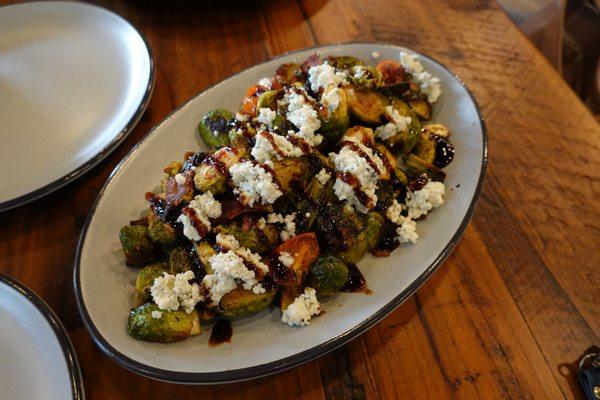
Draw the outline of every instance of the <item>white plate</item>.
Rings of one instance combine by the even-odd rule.
[[[0,172],[0,211],[31,201],[61,187],[84,173],[113,151],[138,121],[150,97],[154,80],[154,69],[151,54],[142,37],[128,22],[113,13],[98,7],[75,2],[31,2],[0,7]]]
[[[344,44],[310,49],[282,56],[272,61],[255,66],[218,84],[189,101],[154,129],[117,167],[97,199],[82,233],[79,245],[74,278],[79,307],[87,328],[98,345],[111,357],[126,368],[157,379],[193,383],[213,383],[247,379],[287,369],[330,351],[360,334],[387,315],[411,295],[444,260],[460,238],[472,213],[478,196],[485,167],[486,153],[486,138],[482,121],[475,102],[463,84],[441,65],[426,57],[421,57],[425,68],[442,79],[443,94],[435,108],[434,120],[446,124],[452,132],[456,153],[455,160],[446,170],[448,175],[446,203],[418,225],[420,240],[416,245],[402,246],[386,258],[366,257],[358,264],[374,294],[340,294],[323,302],[324,315],[315,319],[306,328],[292,328],[280,322],[279,310],[265,311],[252,317],[234,321],[232,342],[211,349],[207,344],[208,333],[178,343],[165,345],[133,340],[126,332],[127,317],[133,302],[133,287],[137,271],[126,267],[118,239],[118,230],[129,221],[138,219],[147,205],[144,199],[144,193],[157,187],[162,169],[169,161],[182,158],[184,151],[206,149],[195,132],[202,113],[218,107],[237,110],[247,87],[263,77],[272,75],[279,64],[304,59],[316,51],[326,55],[351,55],[370,61],[372,51],[380,52],[382,59],[397,58],[401,48],[389,45],[367,44]]]
[[[7,276],[0,274],[0,387],[2,391],[1,399],[9,400],[32,399],[41,400],[72,399],[84,399],[84,394],[80,371],[74,350],[66,332],[54,313],[40,298],[22,284]]]

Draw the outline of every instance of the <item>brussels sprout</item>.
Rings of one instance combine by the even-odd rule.
[[[278,240],[278,233],[276,228],[271,224],[266,224],[263,230],[261,230],[257,227],[251,227],[245,230],[239,225],[234,223],[235,224],[221,225],[215,228],[215,232],[218,233],[233,235],[239,242],[240,246],[245,247],[256,253],[263,253],[277,244]]]
[[[374,68],[369,66],[363,66],[361,67],[353,68],[350,77],[351,82],[355,85],[360,88],[367,89],[374,89],[379,87],[382,83],[382,76],[381,72]]]
[[[170,252],[177,245],[179,240],[174,228],[168,223],[159,220],[154,217],[149,223],[148,230],[148,234],[151,239],[156,244],[166,253]]]
[[[198,256],[204,267],[206,274],[212,274],[213,272],[212,267],[209,261],[211,257],[217,254],[217,251],[213,247],[213,246],[208,243],[200,241],[194,243],[194,247]]]
[[[337,57],[331,56],[327,58],[327,62],[331,65],[337,69],[350,69],[356,66],[363,66],[365,65],[363,61],[355,57],[349,56],[341,56]]]
[[[327,99],[327,96],[334,92],[337,93],[337,97],[339,101],[336,109],[332,112],[327,111],[327,117],[321,117],[322,122],[320,132],[328,143],[336,143],[339,139],[348,128],[350,122],[348,109],[346,92],[343,90],[334,86],[331,86],[326,88],[322,96],[322,99]]]
[[[375,209],[378,211],[385,213],[386,211],[393,202],[393,201],[397,196],[397,191],[391,181],[381,181],[378,186],[376,193],[378,200]]]
[[[348,268],[344,262],[337,257],[331,254],[323,254],[312,264],[309,285],[315,289],[320,296],[328,296],[332,295],[342,287],[348,278]]]
[[[152,303],[147,303],[132,310],[129,316],[128,327],[128,332],[133,338],[144,341],[168,343],[185,339],[191,336],[200,334],[201,330],[198,313],[195,311],[189,314],[182,310],[172,311],[160,310],[156,304]],[[158,311],[162,314],[160,318],[155,318],[151,315],[153,311]]]
[[[211,148],[215,148],[221,146],[225,146],[229,145],[229,138],[228,134],[229,128],[229,122],[234,118],[234,114],[229,111],[222,109],[217,109],[206,114],[202,119],[198,127],[199,134],[206,145]]]
[[[126,264],[130,266],[140,266],[153,261],[155,257],[155,246],[148,233],[148,228],[142,225],[130,226],[128,225],[121,228],[119,233],[119,237],[126,259]]]
[[[319,214],[315,224],[315,229],[319,234],[321,239],[330,246],[337,250],[345,250],[354,245],[363,227],[363,223],[357,214],[353,211],[351,207],[346,207],[338,202],[333,203],[327,203],[319,209]]]
[[[416,144],[412,151],[414,155],[416,155],[429,164],[433,164],[435,157],[436,147],[436,143],[430,135],[426,131],[422,131]]]
[[[397,85],[406,81],[406,78],[404,69],[398,62],[390,60],[384,60],[379,62],[376,68],[381,74],[383,82],[386,87]]]
[[[227,169],[241,160],[246,154],[245,149],[241,148],[224,147],[211,154],[197,167],[194,177],[194,184],[197,189],[202,192],[210,191],[214,194],[220,194],[225,192],[228,187],[228,174]]]
[[[387,140],[386,143],[389,147],[396,149],[401,149],[404,154],[409,153],[416,143],[418,139],[421,128],[419,120],[415,114],[406,103],[398,98],[394,98],[392,101],[392,105],[401,115],[410,117],[411,119],[407,132],[403,132],[402,134],[394,136]]]
[[[273,162],[273,169],[276,178],[283,192],[288,190],[293,187],[299,187],[303,189],[310,174],[309,165],[309,161],[307,157],[300,157],[298,158],[285,158],[281,160]]]
[[[167,267],[165,263],[154,263],[145,267],[140,270],[136,279],[135,289],[136,307],[150,300],[151,296],[150,289],[154,283],[154,279],[163,275],[163,273],[167,271]]]
[[[408,183],[408,178],[406,174],[399,168],[395,168],[394,173],[398,181],[400,181],[402,184],[407,185]]]
[[[294,261],[291,266],[287,267],[295,274],[295,284],[300,286],[309,270],[309,267],[318,256],[320,251],[319,245],[316,236],[314,232],[309,232],[292,237],[277,247],[274,251],[275,254],[280,254],[286,252],[290,254],[294,257]]]
[[[241,287],[237,287],[237,288],[229,292],[222,297],[219,306],[218,312],[223,316],[232,318],[246,316],[259,312],[268,307],[272,302],[275,296],[275,291],[269,290],[264,293],[255,293],[251,290],[246,290]]]
[[[276,102],[279,91],[275,90],[268,90],[260,95],[258,99],[257,106],[257,110],[260,110],[262,108],[268,108],[273,109],[275,108],[277,104]]]
[[[366,123],[375,124],[379,123],[387,105],[387,100],[383,95],[373,90],[360,90],[353,86],[347,86],[342,89],[346,92],[348,107],[351,114],[360,120]]]
[[[301,73],[299,64],[291,63],[287,63],[279,66],[276,72],[276,79],[280,82],[284,84],[290,84],[297,81],[298,77]]]
[[[406,160],[407,171],[410,176],[419,176],[425,174],[431,179],[435,181],[444,182],[446,175],[442,170],[431,164],[419,157],[414,154],[409,154]]]
[[[383,217],[378,212],[370,211],[367,215],[366,227],[359,235],[353,246],[346,251],[339,254],[339,256],[345,263],[356,263],[369,251],[374,248],[378,241],[382,225],[384,221]]]
[[[419,118],[428,121],[431,119],[432,112],[432,108],[430,104],[425,100],[421,99],[415,100],[409,100],[409,104],[411,108]]]
[[[185,272],[191,269],[192,265],[192,261],[189,254],[185,249],[181,248],[175,248],[170,253],[168,266],[170,274],[176,274]]]
[[[423,127],[423,131],[424,131],[430,134],[434,134],[445,138],[449,138],[451,136],[451,132],[449,131],[447,127],[441,124],[428,124],[424,126]]]

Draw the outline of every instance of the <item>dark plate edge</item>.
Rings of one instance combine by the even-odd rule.
[[[3,283],[15,290],[21,295],[28,299],[41,313],[49,323],[54,332],[63,352],[68,369],[71,382],[71,388],[74,400],[81,400],[85,399],[82,376],[75,350],[66,330],[56,315],[48,305],[36,294],[22,283],[11,277],[0,272],[0,283]]]
[[[59,189],[83,175],[99,163],[117,148],[125,139],[137,124],[141,118],[148,105],[154,89],[156,76],[156,67],[152,51],[148,41],[140,31],[127,20],[118,14],[108,9],[92,4],[73,1],[54,1],[58,3],[74,3],[103,10],[112,14],[119,18],[132,27],[142,40],[147,50],[150,62],[150,67],[148,83],[144,95],[140,104],[130,120],[121,130],[118,135],[92,158],[74,170],[60,178],[44,186],[26,194],[0,203],[0,213],[7,210],[29,203]],[[26,3],[13,3],[11,4],[6,4],[0,7],[7,7]],[[39,1],[34,1],[29,3],[34,3]]]
[[[123,165],[139,148],[142,143],[151,135],[156,128],[199,95],[194,95],[153,128],[148,133],[123,159],[115,168],[100,191],[88,215],[79,240],[76,253],[73,278],[77,305],[87,330],[94,341],[113,361],[136,373],[166,382],[188,384],[208,384],[227,383],[252,379],[280,372],[305,363],[336,349],[365,332],[393,311],[418,290],[445,260],[460,240],[471,218],[479,199],[487,166],[488,150],[488,140],[486,126],[482,116],[480,107],[473,95],[461,79],[443,64],[428,56],[415,52],[419,56],[435,62],[448,71],[467,92],[476,109],[482,130],[482,155],[481,170],[473,197],[465,215],[458,229],[439,255],[419,277],[403,291],[373,315],[358,325],[344,333],[326,342],[292,356],[268,363],[240,369],[206,373],[191,373],[165,370],[148,366],[131,359],[114,349],[100,334],[92,322],[83,302],[79,278],[81,254],[86,234],[99,202],[108,184]],[[386,43],[349,42],[320,45],[284,53],[234,74],[211,86],[204,89],[200,94],[221,83],[250,69],[286,56],[313,49],[317,51],[324,47],[352,44],[389,46],[395,48],[403,46]]]

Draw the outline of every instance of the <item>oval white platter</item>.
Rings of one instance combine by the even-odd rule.
[[[399,51],[408,49],[382,44],[342,44],[309,49],[285,55],[237,74],[201,93],[173,113],[147,135],[116,168],[96,200],[83,231],[77,253],[74,280],[79,307],[87,328],[98,345],[114,360],[128,369],[157,379],[185,383],[217,383],[248,379],[281,371],[312,359],[342,345],[374,325],[415,292],[445,259],[461,237],[473,211],[479,194],[486,164],[487,144],[484,125],[474,100],[462,82],[440,64],[425,56],[420,56],[425,69],[442,80],[442,96],[436,105],[433,120],[447,125],[452,132],[456,153],[455,160],[446,170],[448,176],[446,202],[417,226],[420,238],[417,244],[400,247],[387,258],[378,258],[368,255],[358,264],[373,294],[339,294],[322,302],[326,314],[312,320],[308,327],[293,328],[281,323],[279,310],[264,311],[256,316],[233,321],[233,341],[214,348],[208,346],[208,333],[174,344],[156,344],[133,340],[126,332],[127,317],[133,303],[132,293],[137,271],[126,267],[117,234],[121,226],[140,217],[141,210],[147,209],[144,193],[157,187],[163,167],[173,160],[181,159],[185,151],[207,150],[195,132],[202,113],[220,107],[237,110],[246,89],[263,77],[272,75],[279,64],[302,60],[316,52],[325,55],[351,55],[376,64],[371,53],[378,52],[382,59],[397,59]]]
[[[29,202],[61,187],[89,170],[119,145],[139,120],[150,98],[154,81],[154,68],[151,53],[143,38],[127,21],[108,10],[78,2],[62,1],[19,3],[0,7],[0,148],[0,211]]]
[[[48,305],[29,289],[19,282],[0,273],[0,386],[3,399],[31,399],[42,400],[65,399],[82,400],[84,396],[82,378],[75,352],[65,329]]]

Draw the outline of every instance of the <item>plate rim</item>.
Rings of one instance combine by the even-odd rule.
[[[55,334],[63,353],[67,367],[71,384],[72,400],[81,400],[85,399],[85,394],[82,375],[77,356],[74,347],[64,326],[58,317],[46,302],[34,292],[18,280],[4,273],[0,273],[0,284],[4,284],[14,290],[20,295],[29,301],[39,311],[49,324]]]
[[[189,384],[210,384],[229,383],[253,379],[278,373],[313,360],[338,348],[367,331],[401,305],[408,297],[412,296],[443,263],[461,239],[470,221],[479,199],[486,171],[488,158],[488,142],[487,129],[478,103],[464,81],[443,64],[431,57],[403,46],[382,42],[339,42],[318,45],[279,54],[263,62],[255,64],[229,76],[195,94],[175,109],[148,132],[115,167],[96,197],[83,226],[75,254],[73,280],[76,302],[84,324],[94,342],[113,361],[132,372],[158,380],[172,383]],[[157,128],[172,117],[197,97],[227,80],[254,68],[285,57],[310,50],[318,51],[323,48],[344,45],[374,45],[386,47],[407,49],[422,57],[434,62],[443,68],[464,88],[474,105],[481,128],[482,140],[482,152],[481,169],[473,196],[463,219],[451,238],[431,264],[404,290],[373,314],[349,330],[329,340],[306,350],[278,360],[254,366],[216,372],[189,372],[173,371],[149,366],[134,360],[123,354],[110,345],[98,331],[86,309],[81,291],[80,278],[81,252],[85,243],[85,238],[92,219],[107,187],[126,162],[136,153]]]
[[[148,41],[144,35],[131,23],[123,17],[109,9],[97,5],[75,1],[54,0],[52,1],[35,1],[20,3],[5,4],[0,6],[0,12],[3,8],[34,4],[60,4],[72,6],[81,6],[95,9],[107,12],[115,16],[133,29],[141,39],[148,54],[150,63],[148,80],[144,94],[142,99],[136,110],[128,122],[124,125],[113,139],[93,157],[70,172],[55,180],[41,187],[27,193],[6,201],[0,202],[0,213],[13,208],[29,203],[55,191],[59,189],[80,177],[97,165],[119,146],[137,125],[148,106],[149,102],[154,90],[156,77],[156,66],[152,50]]]

